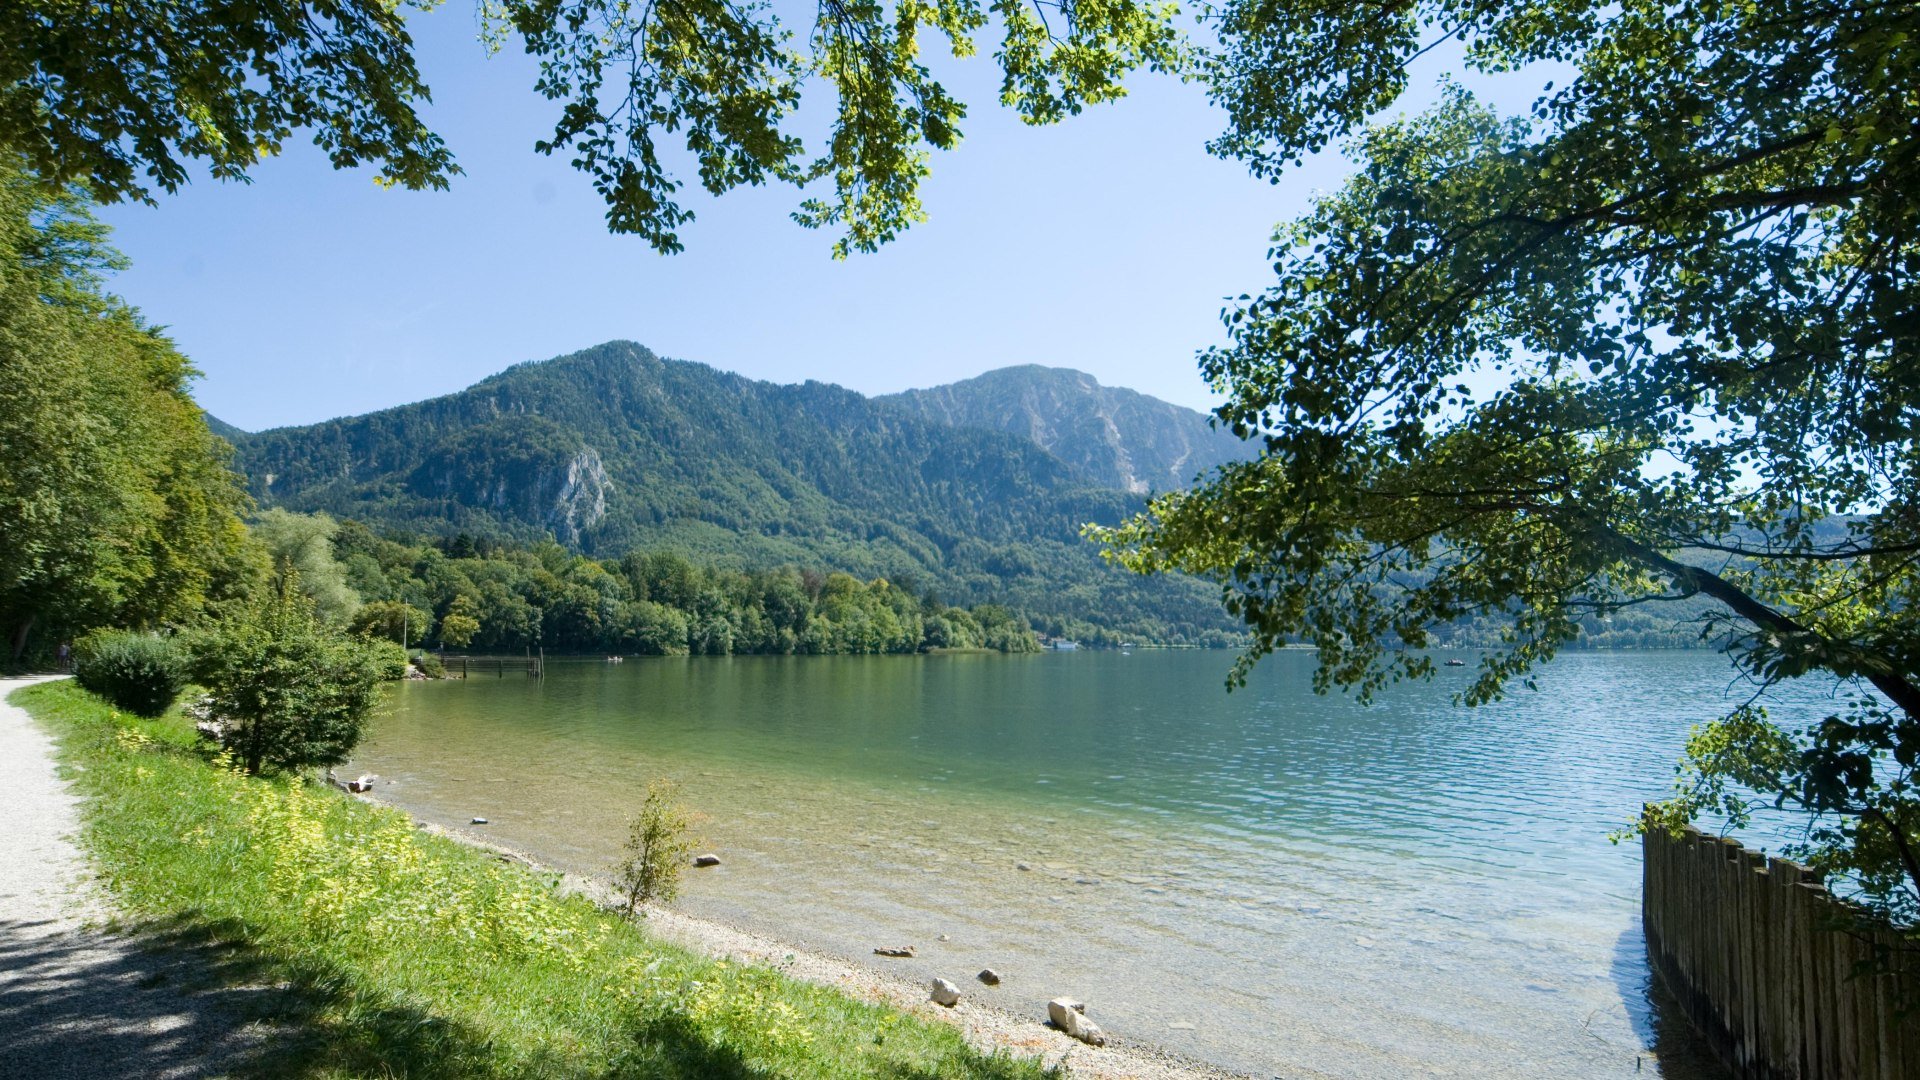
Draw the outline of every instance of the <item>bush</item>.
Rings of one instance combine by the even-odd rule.
[[[377,669],[381,681],[394,681],[406,679],[409,669],[408,651],[397,642],[385,639],[366,639],[363,643]]]
[[[442,679],[446,677],[446,670],[444,664],[438,655],[422,650],[414,650],[411,657],[411,663],[420,670],[422,674],[431,679]]]
[[[616,884],[624,897],[628,914],[636,914],[642,904],[652,900],[671,901],[678,893],[680,875],[693,850],[693,843],[686,835],[694,819],[675,799],[675,787],[667,780],[657,779],[649,783],[641,811],[630,823],[630,836],[623,850],[623,859],[614,866]]]
[[[188,656],[176,641],[152,634],[120,630],[103,630],[89,634],[78,642],[74,654],[74,676],[79,685],[126,711],[149,718],[163,714],[179,696],[189,679]]]
[[[222,741],[250,774],[339,764],[358,742],[365,719],[379,700],[380,661],[372,646],[322,624],[291,567],[283,567],[280,580],[265,590],[240,615],[203,638],[195,660],[195,676],[209,691],[209,712],[223,727]]]

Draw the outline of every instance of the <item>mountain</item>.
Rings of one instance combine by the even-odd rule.
[[[1142,507],[1140,496],[1108,486],[1029,439],[979,426],[956,426],[828,384],[775,385],[656,355],[639,345],[616,341],[558,359],[520,364],[456,394],[360,416],[254,433],[222,430],[237,449],[235,461],[260,505],[328,512],[394,531],[534,541],[550,535],[574,550],[609,557],[637,548],[670,549],[743,568],[788,565],[834,569],[935,589],[950,603],[1005,602],[1052,620],[1048,625],[1081,637],[1104,631],[1153,640],[1220,643],[1235,635],[1212,587],[1186,578],[1141,579],[1109,567],[1078,534],[1083,523],[1117,521]]]
[[[988,428],[1025,437],[1076,468],[1098,484],[1137,493],[1189,487],[1196,476],[1219,465],[1254,457],[1255,447],[1209,425],[1207,416],[1128,389],[1102,386],[1091,376],[1075,370],[1028,365],[999,369],[965,381],[876,399],[947,425]]]
[[[223,421],[209,413],[203,411],[202,414],[210,430],[216,435],[232,443],[243,437],[248,433]]]

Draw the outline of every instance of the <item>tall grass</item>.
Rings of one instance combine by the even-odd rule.
[[[57,736],[72,780],[86,796],[84,841],[118,903],[150,929],[219,946],[234,977],[283,988],[262,1006],[287,1035],[272,1042],[253,1067],[262,1076],[766,1077],[1023,1078],[1048,1076],[1037,1062],[975,1052],[950,1027],[787,978],[774,970],[706,959],[650,938],[641,928],[576,896],[561,896],[547,877],[417,830],[404,815],[294,780],[249,778],[194,745],[191,728],[175,712],[151,721],[126,715],[68,682],[23,690],[15,697]]]

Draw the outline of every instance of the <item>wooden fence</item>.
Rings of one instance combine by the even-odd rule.
[[[1920,1080],[1920,959],[1914,945],[1829,893],[1808,868],[1746,850],[1738,843],[1688,828],[1679,838],[1649,831],[1644,840],[1643,918],[1652,969],[1724,1061],[1741,1080]]]

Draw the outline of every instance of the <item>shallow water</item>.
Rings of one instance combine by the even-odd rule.
[[[1553,663],[1533,691],[1478,710],[1450,704],[1472,669],[1445,669],[1433,684],[1397,687],[1372,707],[1309,692],[1312,654],[1291,651],[1266,660],[1246,690],[1223,691],[1229,653],[1136,651],[1002,656],[677,659],[551,665],[545,681],[518,675],[406,686],[349,767],[382,775],[381,795],[429,819],[457,825],[482,814],[490,835],[572,869],[596,871],[610,863],[649,777],[674,777],[723,866],[690,874],[681,907],[922,979],[944,975],[977,999],[1038,1017],[1048,997],[1072,994],[1110,1031],[1264,1076],[1716,1077],[1683,1024],[1652,1003],[1638,919],[1639,851],[1605,835],[1666,788],[1688,725],[1726,711],[1732,674],[1721,658],[1699,653],[1574,654]],[[874,946],[911,943],[917,960],[875,961]],[[1006,980],[991,990],[971,978],[990,965]]]

